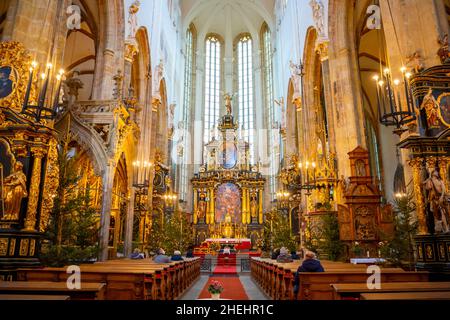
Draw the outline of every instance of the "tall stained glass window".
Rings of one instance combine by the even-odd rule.
[[[244,35],[240,37],[237,46],[237,50],[238,66],[237,70],[238,74],[238,91],[239,113],[239,123],[243,131],[242,138],[248,142],[250,146],[250,158],[251,162],[254,162],[254,119],[254,93],[253,76],[252,41],[251,37],[248,35]]]
[[[206,39],[206,50],[205,73],[205,100],[204,107],[205,105],[204,114],[204,144],[208,143],[212,137],[212,129],[216,124],[220,115],[221,93],[221,47],[222,45],[218,37],[214,35],[209,35]]]

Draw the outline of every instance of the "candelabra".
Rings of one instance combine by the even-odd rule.
[[[64,70],[61,68],[56,76],[57,83],[56,84],[57,90],[51,107],[47,106],[46,98],[51,75],[51,71],[53,67],[51,63],[46,64],[46,72],[42,72],[40,75],[41,81],[41,89],[38,98],[37,103],[33,104],[30,100],[31,91],[38,65],[36,61],[33,61],[30,68],[29,78],[22,109],[22,113],[33,118],[36,122],[40,122],[42,119],[49,120],[53,120],[56,116],[58,111],[61,87],[64,75]]]
[[[143,245],[145,242],[145,238],[147,227],[147,215],[148,209],[146,204],[148,197],[149,182],[150,180],[152,164],[146,161],[135,161],[132,163],[133,169],[133,182],[135,201],[135,211],[140,220],[140,233]]]
[[[416,115],[414,111],[414,102],[411,89],[409,84],[409,80],[412,75],[404,66],[401,68],[402,80],[396,79],[392,79],[392,74],[390,68],[385,68],[383,72],[379,75],[378,74],[373,77],[377,84],[377,98],[379,118],[381,123],[386,126],[394,126],[397,128],[393,133],[400,134],[405,131],[402,126],[416,119]],[[405,97],[406,104],[405,108],[402,104],[401,94],[402,90]]]

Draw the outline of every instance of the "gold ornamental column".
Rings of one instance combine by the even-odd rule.
[[[31,180],[26,218],[24,223],[26,231],[36,231],[36,222],[37,208],[39,196],[39,188],[41,180],[42,163],[42,159],[45,155],[45,151],[41,148],[32,148],[31,151],[34,160],[33,163],[32,175]]]
[[[211,224],[215,224],[215,211],[214,194],[214,190],[213,186],[210,190],[210,222]]]
[[[251,222],[251,196],[250,191],[251,190],[247,189],[247,220],[246,219],[247,224],[250,224]]]
[[[246,223],[246,219],[247,201],[247,190],[244,186],[242,189],[242,215],[241,220],[242,218],[242,223],[244,224]]]
[[[444,182],[446,190],[446,192],[449,192],[448,170],[448,166],[450,159],[449,157],[443,157],[439,159],[439,168],[440,172],[439,172],[441,177]]]
[[[427,230],[426,217],[425,212],[424,201],[422,191],[422,187],[421,172],[423,160],[419,158],[414,159],[409,161],[409,165],[413,168],[413,181],[414,191],[416,206],[416,210],[418,222],[418,235],[424,235],[428,233]]]
[[[194,197],[193,202],[193,223],[196,224],[197,224],[198,221],[196,220],[198,219],[197,214],[197,202],[198,192],[196,188],[194,188],[193,193]]]
[[[206,224],[210,224],[210,214],[209,216],[210,211],[211,199],[210,195],[209,190],[205,190],[206,196],[208,199],[207,203],[206,210],[205,214]]]
[[[259,191],[259,223],[262,224],[263,222],[263,191],[261,188]]]

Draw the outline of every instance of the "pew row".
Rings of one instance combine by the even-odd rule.
[[[78,289],[69,289],[66,283],[58,282],[36,281],[22,282],[24,281],[9,281],[5,282],[0,282],[0,295],[41,295],[45,299],[46,296],[69,296],[71,300],[104,300],[105,284],[101,283],[85,283]]]
[[[261,258],[251,257],[251,276],[260,287],[271,299],[278,300],[333,300],[334,291],[330,284],[343,283],[366,283],[370,275],[366,271],[366,266],[326,261],[322,263],[326,272],[320,273],[301,273],[299,277],[299,293],[295,297],[293,285],[295,274],[300,265],[300,261],[289,263],[279,263],[274,260]],[[429,279],[428,272],[408,272],[398,268],[382,268],[380,276],[382,283],[391,282],[423,282]]]
[[[192,258],[180,261],[164,264],[158,264],[154,263],[149,260],[127,260],[109,261],[93,264],[80,265],[81,277],[81,283],[106,283],[105,294],[105,300],[171,300],[175,299],[184,293],[187,288],[200,276],[200,258]],[[41,269],[19,269],[17,275],[19,281],[41,281],[66,282],[69,276],[66,268],[45,268]]]
[[[382,283],[379,288],[370,288],[364,283],[356,283],[334,284],[331,285],[334,291],[334,300],[356,299],[360,299],[362,294],[369,293],[400,293],[435,292],[445,292],[450,293],[450,282],[403,282],[401,283],[397,282],[395,283]]]

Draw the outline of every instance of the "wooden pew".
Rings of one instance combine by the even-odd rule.
[[[52,282],[32,281],[28,282],[18,281],[9,281],[7,282],[0,282],[0,294],[11,294],[20,295],[24,294],[39,295],[58,295],[69,296],[73,300],[104,300],[105,288],[105,284],[101,283],[82,283],[81,288],[79,289],[69,289],[65,282]]]
[[[56,295],[35,295],[25,294],[21,295],[17,294],[0,294],[0,301],[5,301],[9,300],[11,301],[34,300],[39,301],[37,300],[52,301],[61,301],[70,300],[70,296]]]
[[[329,300],[333,299],[333,290],[330,285],[333,283],[366,283],[369,276],[366,272],[366,266],[349,264],[338,262],[323,261],[322,264],[327,272],[321,273],[302,273],[300,276],[300,292],[297,298],[303,300]],[[295,299],[293,291],[293,284],[294,276],[301,262],[297,261],[290,263],[277,263],[275,260],[252,257],[251,260],[251,272],[252,276],[263,291],[273,299],[280,300],[290,300]],[[381,280],[384,282],[415,282],[428,280],[428,272],[406,272],[401,269],[393,268],[382,268]]]
[[[109,261],[80,266],[82,282],[102,282],[106,284],[106,299],[111,300],[119,299],[124,300],[137,300],[146,299],[159,300],[174,299],[187,289],[200,275],[200,258],[192,258],[184,261],[168,263],[169,264],[156,264],[149,261],[137,260],[130,260],[126,259]],[[42,269],[18,269],[18,279],[25,281],[37,280],[52,281],[67,281],[68,275],[65,268],[46,268]]]
[[[382,283],[380,289],[375,288],[370,290],[367,285],[362,283],[331,284],[331,286],[334,290],[333,295],[334,300],[351,299],[359,299],[361,294],[366,293],[384,293],[407,292],[450,292],[450,282],[407,282],[403,283]]]
[[[450,300],[450,292],[403,292],[399,293],[367,293],[361,294],[361,300]]]

